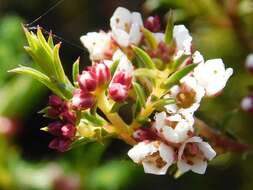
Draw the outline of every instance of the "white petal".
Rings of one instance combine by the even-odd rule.
[[[161,143],[159,149],[160,155],[163,160],[167,163],[166,166],[167,164],[167,168],[173,164],[174,160],[174,152],[172,148],[168,146],[163,143]]]
[[[177,163],[177,166],[180,172],[183,173],[184,173],[190,170],[191,168],[192,167],[183,160],[179,160]]]
[[[177,49],[182,51],[187,55],[189,55],[191,52],[191,44],[192,38],[189,33],[188,29],[183,25],[175,25],[173,29],[173,36],[175,40],[177,45]]]
[[[155,121],[154,126],[158,131],[165,126],[166,113],[164,112],[159,112],[161,113],[156,113],[155,116]]]
[[[142,32],[140,31],[141,27],[140,29],[141,26],[139,24],[133,23],[131,27],[129,35],[129,39],[130,43],[137,45],[138,45],[141,40],[142,36]]]
[[[202,142],[198,144],[199,149],[203,152],[204,156],[209,160],[211,160],[216,156],[216,152],[214,150],[209,144],[205,142]]]
[[[193,61],[193,63],[197,64],[205,62],[204,61],[204,59],[202,55],[199,51],[194,51],[196,52],[192,55]]]
[[[139,163],[147,156],[157,151],[159,149],[157,148],[150,143],[144,142],[140,142],[142,143],[139,143],[133,147],[133,148],[128,151],[128,155],[135,163]]]
[[[142,18],[140,13],[136,12],[132,12],[131,17],[131,22],[136,24],[140,26],[143,26],[143,23]]]
[[[129,34],[123,30],[122,29],[112,28],[113,37],[120,46],[126,47],[128,46],[130,42],[129,38]]]
[[[130,24],[131,20],[131,14],[129,10],[125,8],[121,7],[118,7],[113,14],[113,15],[110,20],[110,25],[112,29],[115,28],[121,29],[124,30],[126,25],[126,24]]]
[[[165,34],[160,32],[156,33],[153,33],[153,34],[156,39],[158,43],[164,41],[164,38]]]
[[[192,165],[190,169],[194,172],[200,174],[204,174],[206,170],[207,166],[207,162],[199,159],[200,160],[195,160],[193,165]]]

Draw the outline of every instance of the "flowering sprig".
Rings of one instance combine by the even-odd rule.
[[[187,28],[183,25],[174,25],[172,13],[169,17],[165,32],[160,31],[161,27],[159,17],[150,17],[143,23],[141,16],[138,12],[132,12],[119,6],[114,13],[110,20],[111,31],[107,32],[102,31],[89,33],[81,37],[81,41],[90,54],[91,66],[79,73],[79,58],[73,65],[73,79],[72,84],[65,74],[59,56],[60,44],[54,45],[51,36],[46,41],[39,27],[36,34],[25,30],[29,46],[25,48],[40,68],[35,68],[20,66],[11,72],[28,74],[46,85],[56,95],[50,96],[49,105],[42,112],[48,117],[57,120],[43,129],[55,136],[48,147],[64,152],[79,143],[90,141],[97,141],[110,137],[116,137],[133,146],[128,153],[129,157],[135,162],[143,165],[145,172],[160,175],[165,174],[171,165],[177,164],[179,172],[183,173],[190,170],[200,174],[205,173],[207,162],[215,157],[216,153],[212,147],[196,134],[194,113],[199,107],[203,97],[217,95],[224,88],[227,81],[234,71],[230,68],[226,69],[221,59],[216,59],[205,61],[201,53],[192,49],[192,38]],[[132,117],[130,122],[126,122],[126,118],[119,114],[119,110],[126,105],[130,108],[129,113]]]

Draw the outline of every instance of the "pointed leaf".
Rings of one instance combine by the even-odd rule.
[[[146,101],[146,96],[144,91],[141,85],[135,82],[133,82],[133,84],[134,90],[137,96],[137,99],[136,100],[140,102],[141,107],[145,107]]]
[[[67,99],[66,98],[56,86],[51,82],[49,77],[42,73],[32,68],[23,66],[21,66],[19,67],[9,71],[10,72],[16,73],[29,75],[30,76],[37,80],[46,86],[51,90],[57,95],[65,99]]]
[[[61,43],[59,43],[54,47],[53,52],[53,61],[54,59],[53,63],[57,77],[59,82],[61,82],[65,83],[65,76],[64,69],[63,69],[61,61],[59,55],[59,51]]]
[[[112,78],[113,78],[115,71],[116,71],[119,64],[119,60],[115,60],[117,61],[114,61],[110,67],[110,70]]]
[[[198,64],[192,64],[188,65],[182,69],[178,71],[177,71],[170,76],[168,76],[170,77],[163,82],[165,83],[162,83],[161,87],[165,89],[168,89],[179,82],[180,78],[181,79],[193,70],[197,65]]]
[[[155,103],[154,101],[153,107],[157,109],[160,109],[167,105],[172,104],[176,103],[174,102],[176,101],[172,98],[164,98],[166,99],[161,99],[156,101]]]
[[[167,19],[167,24],[165,32],[165,39],[164,39],[167,44],[170,44],[172,42],[173,38],[173,29],[174,25],[173,16],[173,12],[171,9],[169,12],[168,21]]]
[[[74,84],[77,80],[78,78],[78,76],[80,71],[79,71],[80,57],[75,61],[75,62],[72,67],[72,78]]]
[[[142,63],[146,68],[155,69],[156,67],[150,56],[143,50],[135,46],[132,46],[133,50],[135,53],[137,57]]]
[[[154,79],[158,77],[159,73],[159,71],[145,68],[141,68],[134,70],[134,76],[141,76],[150,78]]]
[[[148,44],[151,48],[152,49],[156,49],[158,45],[157,42],[156,38],[155,37],[152,32],[147,29],[143,27],[142,30],[144,36]]]

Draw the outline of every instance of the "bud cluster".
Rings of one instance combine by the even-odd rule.
[[[67,103],[55,95],[50,95],[49,100],[47,114],[50,117],[57,118],[58,120],[51,123],[50,123],[46,129],[49,133],[55,136],[57,136],[50,142],[49,146],[50,148],[55,149],[61,152],[67,151],[69,149],[72,142],[73,141],[76,134],[76,128],[75,124],[76,120],[76,116],[74,112],[72,111],[71,110]]]

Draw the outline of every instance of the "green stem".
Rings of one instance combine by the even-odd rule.
[[[119,137],[129,144],[132,145],[136,144],[136,141],[131,137],[132,131],[129,127],[121,118],[118,114],[119,113],[110,113],[111,106],[106,96],[104,91],[100,91],[97,93],[98,101],[98,106],[105,115],[107,118],[112,124],[116,133],[120,136]]]

